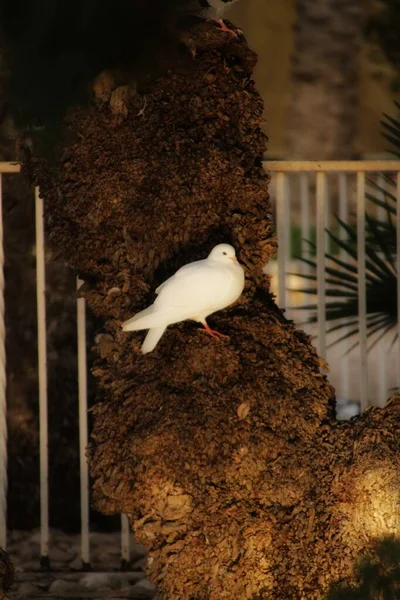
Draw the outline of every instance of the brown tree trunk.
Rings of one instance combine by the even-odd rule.
[[[263,267],[276,250],[268,196],[268,179],[260,165],[266,142],[260,128],[262,103],[250,77],[256,60],[242,39],[234,40],[205,23],[187,40],[181,63],[142,92],[125,99],[125,109],[114,117],[106,104],[78,110],[69,118],[70,138],[58,167],[34,166],[45,199],[50,237],[70,264],[86,276],[85,295],[93,311],[105,320],[105,333],[98,344],[99,360],[94,369],[101,390],[95,411],[90,461],[96,507],[106,513],[127,512],[135,534],[149,549],[149,570],[162,598],[171,600],[322,599],[332,581],[349,577],[355,560],[383,534],[399,534],[399,444],[396,430],[400,409],[398,398],[385,409],[371,410],[352,423],[337,423],[334,418],[334,394],[309,338],[287,321],[272,301]],[[120,322],[153,301],[155,288],[180,265],[204,257],[216,242],[232,242],[246,271],[247,283],[241,303],[212,317],[210,322],[231,337],[227,342],[206,337],[191,321],[170,327],[153,353],[144,356],[139,353],[143,334],[123,334]]]
[[[0,600],[8,600],[6,593],[11,586],[14,578],[14,568],[11,562],[7,553],[0,547]]]
[[[355,153],[354,144],[358,126],[359,108],[359,68],[362,27],[362,8],[360,0],[320,0],[316,3],[305,0],[296,0],[297,16],[295,27],[295,45],[292,60],[292,89],[288,120],[288,157],[292,159],[313,160],[354,158]]]

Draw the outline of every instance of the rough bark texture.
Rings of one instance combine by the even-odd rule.
[[[8,600],[6,594],[7,590],[11,587],[13,581],[14,575],[14,568],[6,552],[0,547],[0,600]]]
[[[75,111],[69,119],[70,139],[58,169],[35,164],[36,177],[46,201],[49,235],[70,265],[86,275],[85,295],[92,310],[105,321],[105,330],[98,347],[100,358],[94,369],[102,394],[95,408],[93,439],[89,454],[96,507],[108,514],[121,510],[129,515],[135,534],[149,549],[149,571],[161,598],[171,600],[322,599],[331,582],[350,575],[355,560],[379,535],[399,533],[399,440],[395,433],[400,412],[398,398],[385,409],[367,411],[361,419],[347,424],[334,421],[334,392],[320,369],[323,364],[307,336],[287,322],[268,294],[268,280],[261,269],[276,251],[268,197],[268,179],[260,165],[266,142],[260,128],[262,103],[250,77],[256,60],[243,40],[233,40],[204,23],[187,42],[193,58],[151,84],[147,90],[130,98],[116,122],[107,104]],[[204,257],[216,242],[232,242],[246,271],[247,283],[241,303],[212,317],[211,323],[231,337],[227,342],[208,338],[191,322],[170,327],[153,353],[144,357],[139,353],[143,334],[123,334],[120,322],[153,301],[155,287],[183,263]]]
[[[292,59],[292,89],[288,123],[288,158],[293,159],[311,160],[334,159],[349,159],[354,158],[355,137],[357,133],[359,113],[359,80],[362,25],[362,9],[360,0],[320,0],[316,3],[305,0],[296,0],[295,49]]]

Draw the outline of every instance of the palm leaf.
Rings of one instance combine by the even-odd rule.
[[[349,282],[334,278],[325,278],[325,283],[335,285],[339,287],[343,287],[350,290],[357,291],[358,289],[356,283],[356,279],[354,284],[349,283]],[[305,279],[315,281],[315,275],[306,274],[302,273],[292,273],[287,274]],[[299,291],[297,290],[290,290],[293,291]]]
[[[367,323],[367,335],[369,339],[378,333],[370,349],[397,323],[397,278],[395,258],[396,254],[396,230],[395,221],[397,201],[395,189],[397,184],[389,173],[381,173],[380,177],[382,184],[371,179],[367,180],[368,188],[366,197],[373,205],[385,209],[379,218],[366,213],[366,243],[365,248]],[[336,216],[339,234],[326,230],[327,235],[340,251],[340,258],[332,253],[326,252],[325,279],[326,288],[325,293],[329,300],[325,305],[325,316],[327,321],[333,323],[326,328],[328,334],[345,330],[343,335],[333,341],[332,345],[359,334],[358,309],[358,267],[357,230],[355,225],[347,223]],[[384,113],[381,122],[384,136],[394,147],[393,155],[400,156],[400,119]],[[296,275],[311,283],[307,287],[295,291],[314,296],[318,293],[316,259],[298,257],[300,261],[312,268],[312,273]],[[317,303],[294,307],[298,310],[312,311],[307,321],[314,324],[317,320]],[[306,240],[310,247],[316,252],[316,243]],[[396,108],[400,111],[400,103],[396,102]],[[350,350],[358,344],[356,340]]]
[[[377,241],[381,250],[382,250],[386,259],[391,266],[393,270],[395,270],[395,266],[393,258],[393,249],[385,236],[382,231],[380,227],[381,222],[373,218],[366,214],[366,220],[369,234],[367,237],[366,244],[371,239],[372,242]]]
[[[366,254],[370,259],[370,261],[366,260],[366,267],[379,278],[382,272],[386,272],[389,275],[393,274],[385,262],[381,259],[377,253],[371,245],[365,244],[365,250]],[[339,217],[336,217],[341,226],[342,226],[351,238],[352,240],[357,241],[357,233],[355,228],[341,220]],[[382,251],[379,240],[375,240],[379,246]],[[357,249],[355,253],[356,259],[358,255]]]
[[[334,289],[327,288],[324,295],[334,297],[353,298],[357,298],[357,292],[350,292]],[[317,288],[302,288],[301,291],[302,293],[316,295],[318,292]],[[292,288],[288,288],[288,291],[294,292],[298,291]]]
[[[328,230],[326,230],[327,233],[336,244],[354,259],[355,263],[357,260],[357,251],[354,247],[338,237]],[[356,274],[358,273],[357,266],[342,261],[334,255],[326,252],[324,257],[346,270]],[[354,277],[343,272],[343,271],[326,266],[326,272],[331,275],[341,278],[347,279],[349,281],[357,283],[358,281],[357,277]],[[317,264],[315,260],[309,259],[299,256],[295,257],[315,269],[317,268]],[[377,280],[369,273],[367,273],[367,277],[372,283]],[[306,240],[310,245],[316,247],[314,243]]]
[[[393,145],[394,149],[391,150],[394,155],[398,157],[400,156],[400,121],[397,119],[383,112],[383,117],[381,120],[381,124],[384,130],[382,133],[383,137]],[[399,108],[397,102],[396,104],[397,108]]]
[[[394,261],[389,248],[385,240],[373,219],[369,217],[367,221],[369,225],[369,230],[374,243],[366,246],[366,268],[367,334],[368,338],[380,331],[394,327],[397,321],[397,279],[394,267]],[[325,304],[326,321],[336,321],[334,325],[328,328],[327,333],[331,334],[337,331],[346,329],[345,333],[333,341],[331,346],[359,334],[358,317],[358,286],[357,267],[348,263],[326,252],[325,257],[336,265],[334,268],[327,265],[325,269],[326,298],[333,298]],[[352,260],[357,260],[357,250],[354,246],[354,242],[357,238],[357,229],[337,218],[338,225],[343,230],[349,241],[345,241],[328,231],[329,236],[347,253]],[[310,274],[298,274],[304,279],[310,282],[317,283],[316,268],[316,260],[299,258],[312,267],[314,272]],[[317,320],[317,303],[301,305],[295,309],[311,311],[308,322],[314,324]],[[315,285],[296,290],[309,295],[316,295],[319,289]]]
[[[372,202],[377,206],[384,208],[387,212],[393,214],[391,215],[396,215],[396,210],[394,206],[389,205],[386,199],[388,198],[394,202],[396,202],[396,197],[392,194],[391,194],[384,188],[375,183],[374,182],[374,186],[370,185],[378,191],[385,196],[385,200],[381,200],[372,194],[366,192],[366,198]]]
[[[400,148],[400,121],[384,113],[383,112],[384,118],[385,116],[386,121],[382,119],[381,123],[385,130],[392,134],[394,138],[397,141],[394,143],[398,143],[398,144]]]
[[[335,325],[327,329],[327,333],[331,333],[338,330],[355,326],[359,324],[359,318],[352,320],[341,321]],[[386,317],[381,313],[370,315],[367,318],[369,326],[373,326],[379,322]]]

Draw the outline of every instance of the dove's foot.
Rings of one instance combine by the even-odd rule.
[[[242,30],[238,29],[235,30],[227,26],[223,19],[212,19],[218,26],[218,30],[222,32],[225,32],[230,34],[234,37],[238,37],[243,33]]]
[[[210,328],[207,323],[202,323],[204,328],[200,330],[210,335],[215,338],[225,339],[229,339],[229,336],[228,336]]]

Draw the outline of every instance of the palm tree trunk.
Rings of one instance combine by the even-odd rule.
[[[70,136],[58,166],[50,169],[40,161],[31,165],[46,201],[49,237],[71,266],[86,276],[85,295],[94,314],[104,319],[105,331],[98,344],[99,359],[93,370],[100,386],[89,458],[94,485],[93,502],[104,513],[126,512],[136,536],[148,546],[150,578],[158,585],[160,598],[186,600],[322,599],[331,583],[350,576],[354,561],[382,534],[399,534],[400,442],[395,433],[400,412],[399,399],[384,409],[370,410],[360,420],[345,424],[335,422],[334,395],[309,338],[286,320],[271,298],[263,268],[276,250],[268,193],[268,181],[261,164],[266,140],[260,128],[263,105],[251,79],[256,58],[242,39],[232,39],[204,23],[187,41],[180,65],[129,99],[116,121],[106,104],[76,110],[69,118]],[[155,287],[182,264],[204,257],[216,242],[232,242],[246,271],[247,284],[240,304],[213,316],[210,322],[231,338],[228,342],[206,337],[193,322],[169,327],[155,351],[145,356],[139,354],[143,335],[122,333],[121,322],[153,300]]]
[[[292,159],[347,159],[354,158],[354,144],[358,126],[359,108],[359,67],[361,43],[362,9],[359,0],[321,0],[317,2],[310,2],[306,0],[296,0],[297,18],[295,26],[295,47],[292,59],[292,91],[288,119],[288,156]]]
[[[11,587],[13,581],[14,575],[14,568],[11,562],[7,553],[0,547],[0,596],[1,600],[8,600],[6,594],[7,590]]]

